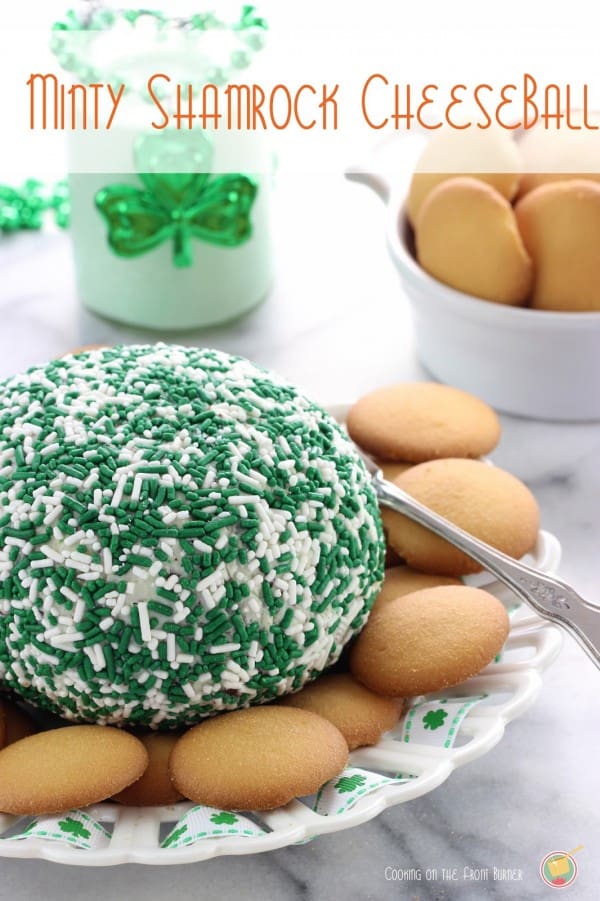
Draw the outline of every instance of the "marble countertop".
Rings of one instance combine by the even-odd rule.
[[[599,704],[600,674],[569,638],[558,660],[547,673],[536,705],[508,728],[502,741],[488,754],[460,770],[433,793],[386,812],[362,827],[318,839],[310,844],[251,857],[221,859],[178,868],[125,867],[87,870],[34,861],[0,860],[0,898],[15,900],[125,897],[129,900],[160,898],[259,898],[306,901],[323,898],[372,899],[542,899],[553,894],[538,878],[539,861],[550,851],[585,845],[578,855],[579,875],[569,897],[598,898],[600,833]],[[425,377],[416,358],[407,306],[385,249],[380,203],[362,188],[339,179],[312,176],[277,185],[275,219],[277,275],[272,294],[258,310],[228,328],[185,335],[185,343],[202,343],[237,352],[280,371],[322,401],[346,400],[387,381]],[[564,548],[561,574],[590,598],[600,598],[598,539],[600,531],[600,424],[558,424],[503,417],[504,437],[493,458],[531,485],[540,503],[544,527],[558,534]],[[0,240],[0,378],[85,343],[144,340],[157,337],[102,321],[85,312],[77,302],[68,237],[57,234],[32,234]],[[458,881],[386,881],[386,866],[407,869],[458,868]],[[464,878],[464,869],[497,866],[522,870],[522,882],[470,881]]]

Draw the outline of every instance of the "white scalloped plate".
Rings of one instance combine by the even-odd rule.
[[[224,835],[217,838],[204,838],[183,847],[163,848],[160,843],[167,833],[194,805],[188,802],[166,807],[128,808],[117,804],[105,803],[85,809],[88,814],[112,829],[110,840],[102,849],[82,850],[65,843],[35,837],[19,840],[0,841],[0,857],[42,859],[65,864],[85,866],[107,866],[130,863],[161,865],[189,863],[220,856],[258,853],[306,841],[319,835],[357,826],[375,817],[385,809],[426,794],[441,785],[455,769],[483,755],[500,741],[507,723],[519,716],[533,703],[540,689],[542,672],[556,658],[562,643],[561,631],[522,606],[511,616],[512,626],[501,661],[492,663],[478,676],[443,694],[445,698],[486,694],[486,699],[468,712],[462,723],[458,743],[450,749],[400,741],[401,726],[389,733],[375,747],[359,749],[350,754],[349,765],[381,773],[409,773],[414,777],[406,782],[382,785],[358,800],[351,808],[341,813],[319,814],[300,799],[274,811],[252,815],[252,819],[270,831],[259,836]],[[541,531],[534,552],[526,560],[544,572],[555,573],[560,560],[561,547],[554,535]],[[516,597],[503,585],[482,574],[466,580],[472,584],[483,585],[511,608]],[[0,814],[0,837],[13,829],[18,817]],[[347,406],[331,405],[328,409],[341,420],[346,416]]]

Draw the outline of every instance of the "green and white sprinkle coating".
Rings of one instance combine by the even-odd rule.
[[[109,348],[68,357],[0,383],[0,679],[6,689],[72,720],[173,728],[215,713],[259,703],[296,690],[337,660],[345,644],[365,623],[383,576],[384,544],[377,502],[368,474],[344,432],[329,415],[280,378],[245,361],[216,351],[160,345]]]

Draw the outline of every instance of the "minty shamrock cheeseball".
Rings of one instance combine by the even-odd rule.
[[[338,658],[344,645],[363,625],[382,581],[384,548],[377,502],[364,466],[334,419],[282,380],[242,359],[209,350],[159,345],[104,349],[70,356],[0,383],[0,686],[72,720],[169,728],[194,722],[206,715],[263,702],[299,688]]]

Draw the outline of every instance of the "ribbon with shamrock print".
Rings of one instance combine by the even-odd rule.
[[[480,695],[473,697],[432,699],[420,702],[411,707],[404,718],[399,740],[405,743],[416,743],[446,748],[450,748],[454,744],[461,725],[469,710],[486,696]],[[415,778],[414,774],[403,773],[387,776],[350,766],[339,776],[325,784],[319,791],[313,808],[316,813],[326,816],[340,814],[350,809],[363,797],[373,792],[384,785],[401,784]]]
[[[247,818],[237,813],[201,806],[196,806],[187,812],[162,842],[161,847],[166,848],[177,848],[186,846],[206,838],[214,838],[234,835],[239,836],[258,836],[264,834],[265,830]]]
[[[23,832],[16,835],[0,839],[2,841],[20,841],[35,838],[41,838],[54,841],[61,841],[83,850],[95,850],[107,847],[110,842],[110,833],[98,822],[88,814],[80,810],[72,810],[60,816],[52,816],[40,817],[31,822]]]
[[[136,142],[134,151],[136,167],[143,188],[125,184],[114,184],[101,189],[95,196],[96,207],[108,226],[108,242],[114,253],[124,259],[140,256],[168,241],[173,241],[173,264],[179,268],[191,267],[193,261],[191,241],[195,239],[223,247],[236,247],[248,240],[253,232],[249,215],[258,190],[256,183],[247,176],[239,174],[209,175],[212,164],[212,147],[206,136],[199,134],[144,135]]]
[[[348,767],[339,776],[325,784],[318,792],[313,808],[315,812],[322,816],[335,815],[343,813],[352,807],[363,797],[384,785],[393,784],[399,784],[408,781],[410,777],[402,776],[398,777],[386,776],[355,767]]]
[[[430,746],[442,747],[448,749],[453,746],[464,718],[474,706],[484,699],[486,695],[466,697],[429,699],[416,704],[409,709],[403,721],[401,740],[405,743],[417,743]]]

